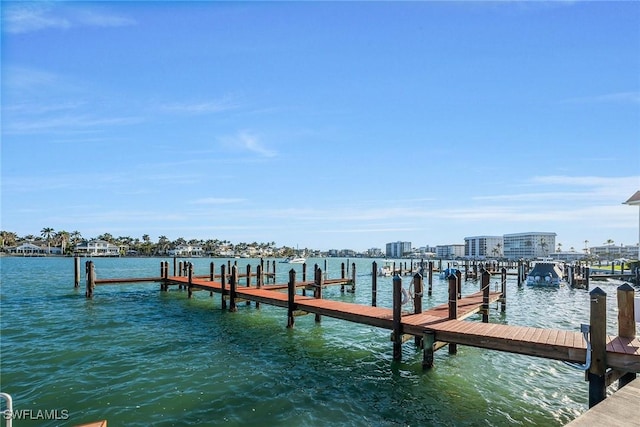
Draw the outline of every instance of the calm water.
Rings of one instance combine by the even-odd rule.
[[[286,330],[286,310],[263,305],[258,309],[240,304],[238,313],[220,310],[220,296],[198,291],[190,301],[184,291],[159,292],[159,284],[96,287],[94,299],[85,300],[83,283],[78,291],[73,289],[73,260],[69,258],[3,258],[1,262],[1,389],[14,398],[14,410],[68,410],[68,421],[15,421],[14,426],[73,425],[107,418],[110,426],[175,426],[192,425],[313,426],[336,425],[367,426],[452,426],[563,425],[587,409],[588,389],[582,373],[560,362],[460,346],[457,355],[449,356],[445,349],[436,353],[434,370],[421,371],[421,353],[409,342],[403,346],[403,362],[393,362],[389,331],[326,318],[317,326],[312,316],[297,317],[294,330]],[[588,293],[577,290],[518,289],[515,282],[509,282],[507,314],[491,311],[492,322],[579,330],[580,323],[588,323]],[[98,278],[158,276],[160,259],[94,259]],[[370,305],[370,282],[371,260],[356,260],[358,285],[355,295],[328,288],[324,297]],[[609,333],[616,332],[615,284],[597,283],[609,294]],[[391,279],[379,278],[378,306],[391,307]],[[434,279],[434,295],[423,303],[427,307],[446,302],[446,283]],[[211,259],[193,259],[197,274],[207,274]],[[341,259],[329,259],[329,276],[339,278]],[[286,282],[288,265],[278,264],[279,282]],[[474,292],[478,285],[469,281],[463,288],[464,293]],[[238,260],[241,268],[249,262],[255,267],[257,260]],[[310,266],[317,261],[322,268],[324,260],[308,260]],[[226,260],[214,259],[217,266]]]

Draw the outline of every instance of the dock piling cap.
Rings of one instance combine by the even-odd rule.
[[[600,295],[604,296],[608,295],[599,287],[595,287],[590,293],[590,295]]]

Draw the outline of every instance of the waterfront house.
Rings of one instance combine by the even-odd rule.
[[[20,255],[29,256],[40,255],[44,255],[47,253],[47,249],[29,242],[25,242],[15,247],[8,248],[8,252],[13,254]]]
[[[95,256],[120,256],[120,250],[119,246],[115,245],[103,240],[97,239],[88,241],[84,241],[79,244],[75,246],[75,251],[78,255]]]
[[[172,256],[181,257],[202,257],[204,253],[202,246],[198,245],[179,245],[175,248],[168,251],[168,255]]]

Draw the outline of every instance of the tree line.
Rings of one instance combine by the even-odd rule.
[[[200,246],[206,254],[214,254],[226,252],[232,252],[238,254],[246,252],[251,252],[263,254],[268,253],[280,256],[291,256],[297,251],[293,248],[285,246],[277,249],[274,242],[247,242],[233,243],[229,240],[211,239],[193,239],[187,240],[182,237],[172,240],[163,235],[159,236],[156,242],[152,241],[148,234],[143,234],[141,238],[128,236],[114,236],[108,232],[95,237],[85,239],[79,231],[70,232],[63,230],[57,231],[50,227],[43,227],[39,235],[32,235],[18,236],[16,232],[6,231],[0,231],[1,246],[3,250],[24,243],[30,243],[41,246],[45,245],[49,248],[54,247],[60,247],[63,254],[73,254],[76,246],[84,241],[101,240],[120,247],[122,252],[126,253],[132,251],[142,255],[165,255],[169,250],[174,249],[182,245]]]

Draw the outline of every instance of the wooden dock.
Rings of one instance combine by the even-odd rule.
[[[566,427],[595,427],[608,426],[625,427],[640,426],[640,378],[638,378],[621,388],[610,397],[604,401],[594,406],[577,418],[566,425]]]
[[[499,302],[504,312],[506,305],[506,270],[502,269],[502,290],[492,292],[489,287],[490,275],[485,269],[480,274],[480,291],[467,295],[461,295],[461,271],[449,276],[449,297],[448,302],[422,311],[422,297],[425,293],[421,274],[416,274],[413,279],[411,299],[402,285],[402,279],[396,276],[393,280],[393,308],[377,307],[375,303],[376,285],[375,262],[372,271],[372,306],[322,298],[322,290],[330,285],[351,286],[351,291],[355,291],[355,264],[350,278],[342,277],[338,279],[325,279],[320,268],[314,269],[313,280],[296,281],[296,271],[289,270],[289,281],[285,284],[263,284],[260,265],[253,275],[249,266],[242,280],[235,265],[229,273],[222,265],[220,275],[195,276],[190,268],[185,276],[168,276],[168,263],[162,263],[159,277],[96,280],[91,260],[87,264],[87,297],[93,296],[93,286],[121,283],[160,282],[162,292],[173,286],[187,290],[190,298],[194,291],[201,290],[221,295],[221,308],[237,311],[239,302],[266,304],[287,309],[287,327],[293,328],[297,315],[314,314],[317,323],[324,316],[390,330],[394,361],[402,358],[401,345],[413,336],[415,343],[423,352],[423,367],[433,367],[433,352],[448,345],[450,354],[455,354],[458,344],[556,360],[572,363],[586,371],[589,382],[589,402],[590,408],[606,398],[606,387],[618,379],[622,385],[631,382],[640,370],[640,340],[636,337],[633,305],[634,289],[627,284],[618,287],[619,325],[618,336],[606,336],[606,294],[598,288],[591,290],[590,325],[585,325],[588,335],[581,332],[489,323],[489,304]],[[468,320],[475,313],[481,314],[482,322]],[[413,307],[405,305],[413,299]],[[312,291],[313,295],[306,295],[306,291]]]

